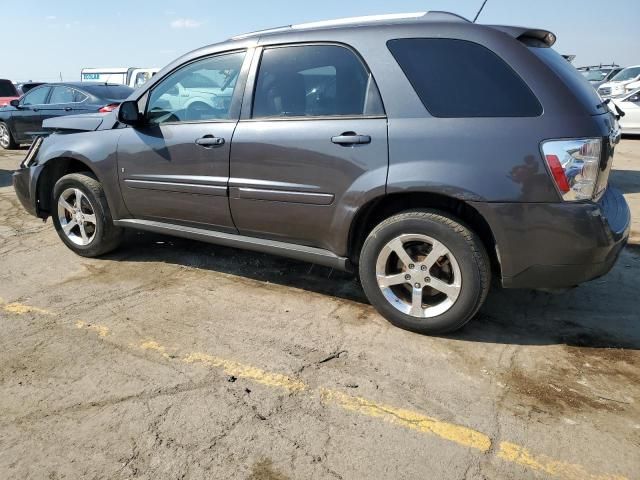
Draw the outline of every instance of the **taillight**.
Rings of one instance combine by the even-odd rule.
[[[109,104],[99,109],[98,112],[105,113],[111,112],[112,111],[116,109],[119,105],[119,103],[111,103],[113,104]]]
[[[542,144],[543,154],[558,190],[565,201],[575,201],[593,199],[598,177],[602,142],[600,138],[592,138],[590,139],[562,140],[547,141]]]

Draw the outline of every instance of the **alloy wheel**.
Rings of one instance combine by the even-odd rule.
[[[9,131],[5,124],[0,124],[0,146],[5,149],[9,147],[11,140]]]
[[[75,245],[86,246],[92,242],[96,234],[96,220],[95,211],[88,197],[79,188],[68,188],[62,192],[58,199],[58,219],[64,233]]]
[[[378,286],[389,303],[402,313],[419,318],[431,318],[443,314],[451,308],[459,297],[462,285],[461,271],[455,256],[444,244],[426,235],[420,234],[404,234],[393,239],[382,248],[376,261],[376,276]]]

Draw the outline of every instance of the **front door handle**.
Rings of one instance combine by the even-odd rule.
[[[64,110],[67,111],[71,111],[72,109],[72,107],[65,107]]]
[[[224,145],[225,141],[224,138],[218,137],[211,135],[206,135],[194,141],[196,144],[201,146],[205,148],[211,148]]]
[[[371,141],[371,137],[367,135],[359,135],[353,132],[346,132],[340,135],[332,137],[331,141],[336,144],[345,146],[350,145],[365,144],[369,144]]]

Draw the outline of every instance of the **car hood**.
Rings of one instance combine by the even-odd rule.
[[[100,127],[108,113],[94,113],[88,114],[75,115],[56,117],[44,120],[43,125],[43,129],[46,131],[71,131],[75,132],[86,131],[95,131]]]

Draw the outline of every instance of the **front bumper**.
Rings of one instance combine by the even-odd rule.
[[[16,195],[27,212],[35,216],[40,216],[39,213],[37,199],[37,184],[40,173],[43,167],[38,166],[20,168],[13,173],[13,184]]]
[[[620,191],[609,187],[599,202],[539,204],[495,204],[479,203],[474,205],[490,224],[496,241],[502,273],[502,283],[505,288],[534,288],[547,289],[571,287],[607,274],[614,265],[629,236],[631,219],[629,208]]]

